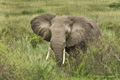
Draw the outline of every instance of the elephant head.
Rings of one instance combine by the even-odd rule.
[[[57,64],[58,67],[60,67],[62,63],[63,59],[63,52],[66,46],[68,49],[69,47],[74,46],[85,40],[89,40],[94,38],[98,38],[101,34],[100,30],[97,24],[93,21],[89,19],[82,17],[77,17],[73,16],[73,17],[68,16],[64,16],[56,17],[56,15],[50,14],[42,14],[38,16],[37,16],[31,20],[31,27],[34,32],[35,33],[40,36],[45,40],[49,42],[50,42],[50,46],[53,51],[54,51]]]

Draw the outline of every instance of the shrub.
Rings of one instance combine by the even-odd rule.
[[[46,11],[42,9],[40,9],[35,12],[37,13],[45,13]]]
[[[29,34],[29,30],[28,32],[24,27],[20,27],[11,26],[4,28],[3,27],[1,34],[2,38],[3,36],[7,38],[6,39],[10,40],[13,39],[17,40],[22,38],[25,37],[26,32],[28,34]],[[23,32],[24,32],[24,33],[23,34]]]
[[[37,34],[31,33],[28,38],[28,42],[29,40],[33,48],[36,48],[38,44],[40,44],[44,42],[44,41],[41,37],[36,35]]]
[[[120,40],[120,26],[117,26],[115,30],[115,35],[118,40]]]
[[[20,13],[23,15],[33,14],[33,12],[28,11],[24,10]]]
[[[111,9],[112,8],[116,9],[120,8],[120,2],[115,2],[108,5]]]
[[[114,41],[115,40],[107,41],[105,39],[101,39],[96,41],[95,41],[91,43],[91,41],[88,45],[87,52],[85,53],[82,52],[79,54],[84,55],[80,58],[82,59],[80,63],[79,61],[80,64],[79,64],[76,69],[73,64],[71,69],[70,67],[71,70],[70,70],[72,74],[73,75],[77,77],[81,77],[81,75],[84,76],[102,77],[106,78],[104,77],[115,78],[120,77],[118,74],[120,74],[120,67],[119,69],[120,63],[120,43],[117,39]]]
[[[20,13],[23,15],[27,15],[36,14],[45,13],[46,11],[42,9],[38,9],[40,10],[32,11],[24,10]]]

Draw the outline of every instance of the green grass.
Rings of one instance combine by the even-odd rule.
[[[94,80],[119,80],[120,78],[120,67],[119,69],[120,63],[120,7],[119,3],[120,4],[119,0],[0,0],[0,80]],[[56,70],[56,64],[54,54],[51,55],[48,61],[45,60],[45,59],[49,45],[49,44],[33,33],[30,26],[30,22],[32,18],[42,13],[48,13],[55,14],[58,16],[63,15],[80,16],[84,16],[89,18],[92,19],[97,22],[100,27],[101,30],[103,35],[103,38],[96,42],[94,42],[90,43],[86,54],[81,63],[76,70],[71,71],[71,74],[69,71],[69,63],[67,60],[64,66],[63,64],[63,69],[60,74]]]

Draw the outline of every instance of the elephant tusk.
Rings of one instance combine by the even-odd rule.
[[[46,59],[47,60],[48,60],[51,50],[50,46],[47,54]]]
[[[63,63],[62,64],[66,63],[65,62],[65,48],[63,51]]]

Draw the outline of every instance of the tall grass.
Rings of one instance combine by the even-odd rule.
[[[111,79],[115,80],[119,80],[120,78],[120,68],[119,70],[120,62],[120,17],[119,0],[86,0],[1,0],[0,3],[0,80],[94,80],[92,79],[101,80],[99,79],[107,80],[111,80]],[[43,41],[41,37],[39,37],[33,33],[30,27],[30,20],[37,15],[41,14],[42,13],[46,13],[57,14],[57,16],[63,15],[80,16],[84,16],[92,19],[98,23],[102,32],[103,36],[100,40],[88,44],[88,48],[86,53],[79,53],[84,56],[77,69],[74,69],[74,65],[73,64],[73,69],[70,68],[70,65],[67,57],[66,61],[65,65],[63,65],[62,69],[64,69],[60,72],[57,72],[56,68],[56,64],[54,54],[51,55],[48,61],[44,60],[49,46],[49,43]],[[66,54],[69,56],[67,53]]]

